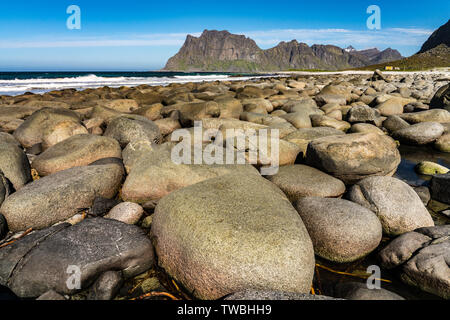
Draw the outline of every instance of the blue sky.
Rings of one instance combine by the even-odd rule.
[[[198,35],[205,29],[228,30],[233,33],[244,34],[254,39],[262,49],[273,47],[279,42],[295,39],[310,44],[334,44],[344,48],[351,44],[358,49],[376,47],[383,49],[390,47],[397,49],[405,56],[414,54],[433,31],[450,19],[450,0],[418,1],[414,0],[376,1],[355,0],[277,1],[272,0],[184,1],[172,0],[168,1],[104,0],[57,0],[53,1],[39,0],[1,0],[0,5],[0,71],[68,71],[137,70],[141,71],[161,69],[169,57],[176,53],[183,43],[187,34]],[[69,16],[65,11],[69,5],[78,5],[81,10],[81,30],[68,30],[65,24]],[[365,24],[369,16],[366,12],[367,7],[375,4],[381,8],[381,30],[369,30]]]

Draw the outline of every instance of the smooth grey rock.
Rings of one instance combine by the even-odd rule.
[[[290,165],[280,167],[278,173],[272,176],[268,176],[267,179],[277,185],[287,196],[291,202],[297,201],[299,198],[307,196],[327,197],[336,198],[341,196],[345,191],[345,186],[343,182],[329,175],[309,166],[301,165]]]
[[[25,122],[18,127],[14,132],[14,137],[20,142],[23,147],[28,148],[43,142],[45,131],[61,122],[70,122],[76,124],[81,125],[79,116],[76,112],[66,109],[48,108],[44,108],[35,112],[25,120]]]
[[[444,127],[440,123],[432,122],[425,122],[421,123],[415,124],[406,128],[395,131],[392,135],[393,138],[398,140],[403,143],[407,144],[418,145],[423,145],[435,142],[439,138],[441,137],[444,132]]]
[[[391,116],[390,116],[382,123],[383,127],[387,129],[390,133],[403,129],[407,128],[411,125],[397,115],[393,115]]]
[[[114,139],[107,137],[85,134],[73,136],[51,147],[35,158],[32,163],[32,167],[37,170],[41,177],[49,175],[56,172],[79,166],[84,166],[103,158],[121,158],[121,149],[119,143]]]
[[[365,283],[353,282],[338,283],[335,288],[335,296],[350,300],[406,300],[398,294],[382,288],[378,289],[369,289]]]
[[[306,197],[298,200],[295,206],[307,228],[313,242],[315,253],[319,256],[328,260],[341,263],[354,261],[365,256],[374,250],[380,243],[382,236],[382,228],[380,223],[375,214],[369,210],[359,205],[349,201],[340,199],[310,197]]]
[[[371,210],[377,215],[381,222],[385,234],[390,235],[399,235],[416,229],[422,227],[434,226],[433,219],[417,194],[412,188],[404,182],[398,179],[390,177],[369,177],[360,181],[351,188],[348,193],[348,198],[352,201],[357,203]]]
[[[217,299],[229,294],[248,288],[257,288],[263,290],[276,290],[307,294],[310,290],[314,271],[314,253],[310,237],[301,219],[284,194],[275,185],[256,174],[230,174],[207,180],[173,192],[159,201],[154,214],[151,229],[160,265],[173,277],[198,298],[203,299]]]
[[[389,268],[400,267],[400,278],[406,283],[446,299],[450,299],[450,225],[444,225],[442,226],[419,228],[413,232],[407,233],[395,239],[381,251],[379,256],[383,267]]]
[[[450,204],[450,173],[448,173],[444,175],[434,175],[431,181],[430,190],[431,188],[431,195],[432,199],[448,204]]]
[[[379,256],[382,266],[387,269],[391,269],[396,267],[402,264],[411,258],[414,253],[419,249],[432,240],[431,238],[427,236],[417,232],[408,232],[398,237],[393,240],[384,248],[380,251]]]
[[[368,176],[376,176],[393,175],[401,161],[400,154],[394,141],[390,137],[381,135],[374,133],[358,133],[356,134],[348,134],[340,136],[332,136],[320,138],[311,141],[308,146],[306,157],[306,164],[317,168],[343,181],[347,184],[354,183]]]
[[[32,181],[30,164],[26,155],[21,148],[14,144],[8,143],[0,143],[0,169],[5,177],[11,182],[15,190],[19,190],[29,182]]]
[[[342,300],[331,297],[320,295],[315,295],[304,293],[298,293],[275,291],[268,291],[248,289],[246,290],[234,293],[225,297],[224,300],[233,301],[247,300],[248,301],[259,301],[270,300],[275,301],[298,300]]]
[[[431,196],[429,188],[425,186],[422,186],[418,187],[414,187],[415,192],[417,193],[425,206],[427,206],[431,199]]]
[[[88,300],[112,300],[116,296],[120,289],[123,283],[122,275],[120,271],[107,271],[100,276],[89,290]]]
[[[7,198],[0,208],[0,212],[4,215],[8,222],[9,229],[14,232],[29,229],[27,228],[41,229],[58,222],[63,221],[75,215],[79,209],[92,207],[91,206],[96,197],[101,196],[107,198],[112,198],[117,192],[123,177],[124,171],[122,165],[112,163],[103,165],[93,165],[68,169],[37,180],[27,185]]]
[[[145,210],[138,204],[130,202],[122,202],[110,210],[108,214],[104,216],[105,218],[118,220],[124,223],[131,224],[136,224],[141,218]]]
[[[2,285],[7,285],[18,297],[29,298],[38,297],[51,289],[63,294],[71,295],[89,287],[98,277],[108,271],[122,271],[124,278],[130,278],[147,270],[154,264],[154,256],[151,241],[140,228],[113,220],[100,218],[91,218],[83,221],[73,226],[62,224],[29,235],[0,250],[0,280]],[[72,282],[75,272],[70,273],[69,266],[77,266],[80,271],[80,289],[69,288],[67,284]]]
[[[161,143],[162,139],[161,133],[157,125],[152,121],[144,117],[137,115],[125,115],[113,119],[109,124],[103,136],[114,138],[118,141],[122,148],[126,147],[128,143],[138,141],[148,141],[157,144]]]
[[[446,110],[440,109],[434,109],[430,110],[422,111],[420,112],[408,113],[400,115],[400,117],[411,124],[415,124],[425,122],[447,123],[450,122],[450,112]]]

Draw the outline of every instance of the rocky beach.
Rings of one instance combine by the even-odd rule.
[[[176,83],[154,86],[147,85],[60,90],[0,97],[0,294],[13,299],[63,300],[198,299],[260,300],[273,299],[296,300],[327,299],[382,300],[450,299],[450,76],[448,72],[383,73],[378,70],[372,74],[361,72],[288,74],[247,79]],[[245,145],[230,146],[230,136],[220,145],[216,139],[215,149],[237,151],[245,156],[246,164],[180,164],[173,161],[173,151],[180,142],[179,132],[194,132],[200,123],[202,132],[210,130],[227,136],[229,128],[251,132]],[[277,133],[278,156],[250,163],[251,137],[268,130]],[[367,285],[372,274],[369,270],[378,270],[382,288],[371,290]],[[275,175],[264,175],[262,168],[275,163],[280,166]],[[199,142],[202,150],[208,150],[213,140],[205,139]]]

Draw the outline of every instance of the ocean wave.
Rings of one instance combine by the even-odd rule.
[[[247,80],[251,77],[231,77],[228,75],[219,74],[215,75],[186,75],[151,77],[127,77],[123,76],[117,77],[106,77],[98,76],[93,74],[82,76],[58,78],[40,78],[26,79],[0,80],[0,95],[19,95],[26,92],[41,93],[57,90],[72,88],[79,90],[90,88],[97,88],[105,86],[113,87],[128,86],[132,87],[145,84],[150,85],[167,85],[171,83],[200,82],[204,81],[229,80]]]

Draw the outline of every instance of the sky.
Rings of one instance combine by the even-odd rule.
[[[263,49],[272,47],[283,41],[297,40],[309,44],[333,44],[344,48],[350,45],[359,50],[376,47],[383,49],[390,47],[398,50],[406,57],[417,52],[434,30],[447,22],[450,17],[450,0],[417,1],[393,0],[388,1],[372,0],[314,0],[276,1],[257,0],[197,1],[107,0],[1,0],[0,5],[0,71],[144,71],[161,69],[169,58],[175,54],[183,44],[187,33],[198,37],[204,29],[225,30],[250,37]],[[366,24],[371,14],[366,12],[370,5],[377,5],[380,9],[381,30],[370,30]],[[72,16],[66,12],[71,4],[80,7],[80,29],[68,29],[67,20]]]

